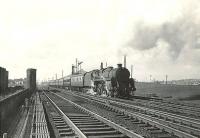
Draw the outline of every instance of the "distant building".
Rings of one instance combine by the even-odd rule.
[[[8,85],[10,87],[20,86],[25,87],[25,85],[26,79],[24,78],[25,79],[21,78],[19,79],[10,79]]]
[[[36,69],[29,68],[28,70],[27,68],[27,72],[26,85],[26,89],[29,89],[34,91],[36,88]]]
[[[172,85],[200,85],[200,79],[182,79],[180,80],[174,80],[168,81],[167,84]],[[158,82],[161,84],[166,84],[166,83],[163,79],[163,81]]]
[[[6,93],[5,92],[8,87],[8,74],[9,74],[7,70],[4,68],[0,67],[0,94]]]
[[[179,85],[200,85],[200,79],[183,79],[181,80],[174,80],[170,81],[174,84]]]

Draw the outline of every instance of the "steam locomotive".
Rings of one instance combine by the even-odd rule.
[[[130,73],[128,69],[124,67],[122,67],[122,64],[118,64],[117,68],[110,67],[104,68],[101,65],[101,69],[96,69],[89,72],[81,73],[75,73],[74,70],[74,66],[72,66],[72,74],[62,78],[56,80],[52,80],[49,82],[49,86],[65,88],[66,89],[73,90],[77,90],[85,92],[87,91],[91,91],[96,94],[99,95],[111,97],[127,98],[134,94],[135,89],[136,91],[134,79],[130,77]]]

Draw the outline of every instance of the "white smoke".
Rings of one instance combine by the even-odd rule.
[[[128,42],[128,46],[134,49],[137,49],[142,51],[145,50],[149,50],[157,46],[157,42],[158,43],[160,39],[169,45],[169,49],[168,56],[175,60],[179,57],[182,51],[185,47],[189,47],[191,49],[200,49],[200,14],[198,10],[200,10],[200,7],[196,7],[193,7],[191,10],[189,6],[187,9],[183,8],[187,11],[183,11],[181,16],[174,21],[169,21],[164,23],[160,25],[148,25],[143,22],[140,22],[134,26],[134,37]],[[200,0],[198,3],[199,5],[200,6]]]

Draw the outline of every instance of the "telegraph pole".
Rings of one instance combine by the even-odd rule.
[[[168,75],[166,75],[166,85],[167,83]]]
[[[56,85],[56,89],[58,87],[57,76],[57,72],[56,74],[56,79],[55,81]]]
[[[133,65],[131,65],[131,77],[132,79],[133,69]]]
[[[63,84],[61,85],[64,85],[64,81],[63,74],[63,68],[62,70],[62,74]]]
[[[80,61],[79,63],[78,61],[78,69],[80,65],[80,67],[79,71],[81,71],[81,64],[84,62]]]
[[[76,74],[78,71],[78,59],[76,57]]]
[[[150,75],[150,83],[151,81],[152,75]]]

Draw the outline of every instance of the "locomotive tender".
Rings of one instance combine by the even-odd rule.
[[[124,67],[122,67],[122,64],[118,64],[118,67],[116,68],[111,67],[103,68],[103,64],[101,64],[101,69],[97,69],[84,73],[74,73],[74,66],[72,66],[72,74],[62,78],[56,80],[52,80],[49,82],[49,86],[65,88],[66,89],[73,90],[77,90],[85,92],[89,90],[91,90],[98,95],[102,95],[112,97],[129,98],[133,93],[136,89],[135,87],[135,83],[133,78],[130,78],[130,73],[128,69]]]

